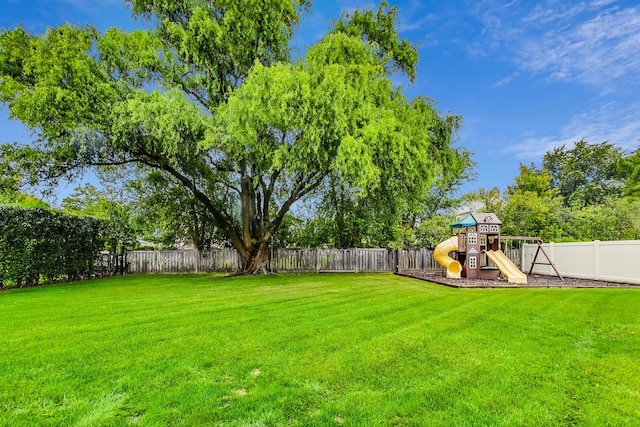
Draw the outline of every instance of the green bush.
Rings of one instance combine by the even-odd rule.
[[[17,286],[35,286],[43,280],[49,282],[61,279],[74,280],[90,275],[93,270],[93,264],[97,253],[103,248],[105,231],[101,221],[88,217],[71,216],[42,209],[28,209],[12,206],[0,206],[0,287]]]

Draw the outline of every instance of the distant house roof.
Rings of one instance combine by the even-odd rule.
[[[478,224],[494,224],[501,225],[501,222],[495,213],[472,213],[463,219],[458,221],[450,226],[452,228],[458,228],[465,227],[474,226]]]
[[[481,211],[485,206],[484,202],[478,201],[471,201],[464,205],[459,209],[455,213],[456,219],[460,219],[465,218],[469,215],[474,212]]]

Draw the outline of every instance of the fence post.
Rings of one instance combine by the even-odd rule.
[[[159,270],[158,265],[158,258],[157,254],[158,252],[154,247],[154,252],[153,267],[153,271],[154,273],[158,271]]]
[[[593,253],[594,271],[594,275],[593,279],[595,280],[599,280],[599,260],[600,256],[599,251],[599,247],[600,240],[595,240],[593,243]]]
[[[397,249],[391,253],[392,255],[393,260],[392,261],[393,263],[392,268],[394,273],[398,273],[399,271],[399,249]]]
[[[358,248],[355,248],[354,252],[356,260],[356,272],[357,274],[359,267],[360,269],[360,254],[358,250]]]
[[[315,260],[315,267],[316,273],[319,273],[320,269],[319,255],[318,254],[319,250],[318,248],[314,248]]]

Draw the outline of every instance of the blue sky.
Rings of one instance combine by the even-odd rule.
[[[476,0],[438,1],[403,0],[390,3],[399,7],[399,33],[419,46],[420,60],[416,82],[399,81],[409,99],[423,94],[435,99],[442,111],[450,111],[464,117],[457,144],[472,150],[477,164],[475,181],[465,186],[465,191],[486,187],[506,188],[517,174],[519,163],[539,162],[543,154],[550,149],[582,139],[596,143],[608,141],[626,150],[638,148],[640,139],[640,4],[635,0],[594,0],[572,1],[555,0],[523,1]],[[29,32],[42,32],[47,27],[66,23],[95,25],[100,30],[115,26],[131,29],[145,24],[131,20],[130,13],[121,0],[0,0],[0,28],[12,28],[20,22]],[[304,18],[293,47],[298,55],[321,37],[342,11],[358,8],[376,8],[377,2],[353,0],[342,1],[327,0],[315,2],[310,13]],[[6,109],[0,107],[0,143],[12,141],[29,142],[30,134],[18,123],[8,120]],[[59,189],[59,197],[64,197],[72,188]]]

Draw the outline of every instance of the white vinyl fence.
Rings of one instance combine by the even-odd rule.
[[[541,245],[562,276],[623,283],[640,284],[640,239],[631,241],[603,241],[568,243],[548,243]],[[524,244],[522,257],[523,272],[528,273],[538,247],[536,244]],[[541,252],[533,270],[533,274],[555,275],[552,268],[547,265],[538,265],[537,262],[548,262]]]

